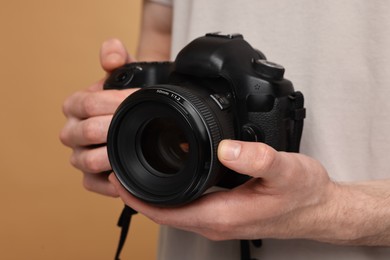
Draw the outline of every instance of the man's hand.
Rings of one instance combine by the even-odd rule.
[[[368,192],[357,185],[344,186],[331,181],[326,171],[319,162],[301,154],[278,152],[265,144],[225,140],[220,143],[218,152],[219,160],[227,167],[239,173],[254,177],[250,181],[232,190],[222,191],[207,194],[192,203],[177,208],[161,208],[147,204],[130,195],[119,183],[115,176],[111,175],[109,179],[117,189],[120,196],[126,204],[158,223],[197,233],[214,240],[273,238],[288,239],[298,238],[315,240],[340,244],[365,244],[390,245],[389,224],[389,209],[380,211],[376,210],[377,204],[367,205],[367,203],[384,203],[389,200],[389,182],[378,185],[369,185]],[[373,186],[387,192],[387,197],[378,190],[372,191]],[[380,239],[373,241],[369,239],[379,235]],[[383,197],[373,197],[372,194],[382,194]]]
[[[159,223],[198,233],[213,240],[237,239],[254,239],[267,237],[280,238],[288,238],[302,232],[302,226],[306,220],[300,218],[299,212],[312,208],[325,202],[334,185],[330,180],[323,167],[315,161],[302,155],[278,152],[265,144],[234,141],[223,141],[219,146],[218,155],[221,162],[229,168],[239,173],[254,177],[250,181],[232,190],[215,192],[205,195],[194,202],[178,208],[160,208],[151,206],[141,202],[133,197],[120,186],[114,176],[109,178],[117,188],[125,203]]]
[[[60,139],[64,145],[72,148],[73,152],[70,161],[73,166],[82,171],[84,175],[83,182],[86,189],[109,196],[119,196],[113,185],[108,180],[108,174],[102,173],[111,169],[108,159],[105,145],[106,141],[108,128],[113,114],[120,103],[130,94],[136,89],[126,90],[103,90],[104,78],[85,90],[77,92],[70,96],[63,104],[63,112],[68,119],[60,134]],[[128,54],[123,44],[118,39],[112,39],[103,43],[100,54],[101,67],[108,73],[128,62],[133,61]]]

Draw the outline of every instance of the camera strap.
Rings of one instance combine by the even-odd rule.
[[[121,232],[119,241],[115,257],[115,260],[120,260],[120,258],[119,257],[123,247],[126,240],[126,239],[130,225],[132,216],[138,212],[126,205],[125,205],[119,218],[117,225],[121,228]]]
[[[260,240],[240,240],[240,251],[241,260],[259,260],[257,259],[251,258],[250,249],[250,241],[255,247],[260,248],[262,245],[262,240],[258,239]]]
[[[302,93],[298,91],[296,92],[295,92],[291,95],[289,97],[292,102],[292,106],[291,117],[293,121],[294,119],[294,125],[291,132],[290,139],[290,144],[287,152],[294,152],[298,153],[299,151],[300,143],[302,135],[304,118],[306,117],[306,110],[304,107],[304,97]]]
[[[125,205],[121,213],[118,221],[117,226],[121,228],[120,238],[118,243],[117,252],[116,250],[115,260],[120,260],[120,254],[125,243],[130,225],[132,216],[138,213],[138,212],[126,205]],[[250,257],[250,243],[251,241],[253,245],[257,247],[261,247],[263,241],[259,240],[240,240],[240,260],[256,260]]]

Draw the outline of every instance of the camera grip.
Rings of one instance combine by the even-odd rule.
[[[158,84],[164,84],[168,82],[169,76],[172,70],[172,62],[165,61],[167,62],[141,62],[129,63],[113,71],[107,79],[104,84],[103,89],[107,90],[110,89],[118,89],[139,88],[143,88],[147,86]]]
[[[274,108],[268,112],[248,112],[248,120],[257,125],[264,139],[261,141],[269,145],[278,151],[299,152],[300,139],[301,139],[303,127],[303,121],[306,115],[306,111],[304,107],[304,98],[301,92],[297,91],[290,95],[285,97],[275,99]]]

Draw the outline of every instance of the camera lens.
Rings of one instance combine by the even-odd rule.
[[[225,169],[217,159],[217,148],[220,141],[227,138],[234,139],[233,118],[228,109],[221,109],[207,91],[198,87],[190,91],[184,87],[172,85],[162,85],[142,89],[129,96],[120,106],[114,115],[109,129],[107,144],[109,159],[114,172],[123,186],[133,195],[147,202],[162,205],[176,205],[189,202],[197,198],[219,181]]]
[[[180,128],[172,118],[157,118],[152,120],[143,128],[141,138],[140,138],[142,154],[146,164],[153,168],[157,172],[170,175],[178,173],[186,164],[189,152],[189,144],[183,129]]]

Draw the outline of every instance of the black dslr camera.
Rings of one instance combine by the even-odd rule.
[[[114,71],[105,83],[104,89],[142,88],[124,100],[114,115],[109,130],[107,143],[109,159],[114,172],[122,184],[130,193],[147,202],[166,206],[187,203],[197,198],[213,185],[231,188],[244,183],[249,177],[227,170],[217,159],[217,146],[222,139],[233,139],[265,143],[278,150],[298,152],[305,113],[302,93],[294,91],[292,83],[283,77],[285,68],[277,64],[267,61],[263,54],[249,45],[240,34],[228,35],[213,33],[196,39],[181,50],[174,62],[129,63]]]

